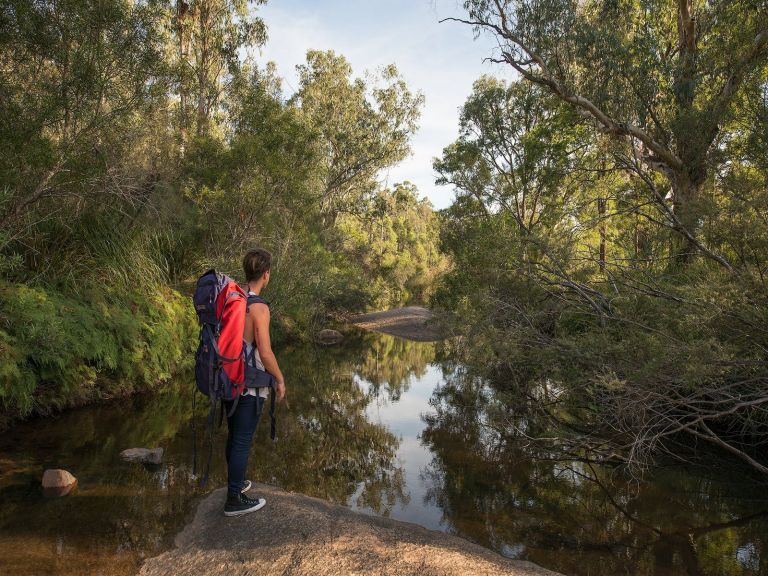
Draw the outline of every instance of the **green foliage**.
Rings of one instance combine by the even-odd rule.
[[[465,359],[503,392],[530,398],[543,386],[560,388],[555,417],[580,434],[608,437],[632,463],[645,463],[684,434],[713,443],[750,462],[768,431],[768,403],[765,398],[768,301],[765,297],[766,173],[757,158],[763,151],[762,127],[748,126],[747,118],[761,117],[761,107],[747,106],[726,129],[733,135],[712,162],[718,166],[717,177],[702,187],[697,206],[697,250],[709,258],[690,258],[684,267],[669,264],[682,231],[655,211],[676,215],[675,199],[659,197],[649,202],[643,195],[663,191],[662,178],[627,169],[626,159],[602,136],[562,109],[562,103],[540,87],[482,78],[462,110],[460,136],[435,163],[441,182],[455,185],[457,199],[441,215],[441,246],[454,264],[431,301],[456,313],[456,330],[465,334],[470,345],[463,349]],[[719,254],[732,264],[723,267]]]
[[[119,0],[93,3],[76,0],[53,3],[43,3],[15,0],[7,5],[0,28],[0,47],[4,68],[0,109],[0,185],[5,187],[9,196],[0,209],[0,223],[3,228],[18,233],[37,218],[69,208],[76,209],[82,199],[103,190],[103,178],[110,178],[114,184],[132,168],[131,162],[115,162],[128,152],[136,116],[146,110],[163,89],[162,32],[160,25],[163,13],[155,3],[130,3]],[[128,193],[111,186],[109,193]]]
[[[507,215],[514,217],[522,234],[530,234],[541,224],[553,229],[554,225],[576,209],[572,201],[573,193],[579,182],[574,169],[584,152],[578,152],[586,137],[569,112],[540,89],[525,82],[506,83],[486,76],[475,82],[472,93],[462,109],[460,117],[460,139],[446,149],[443,158],[435,162],[435,169],[439,173],[438,184],[453,184],[465,195],[475,197],[489,214],[497,207],[504,208]]]
[[[446,261],[437,248],[438,223],[428,199],[419,200],[415,187],[407,182],[395,186],[393,190],[381,190],[370,200],[361,217],[346,215],[338,220],[335,243],[343,253],[348,254],[358,269],[362,271],[367,284],[371,303],[377,307],[414,302],[424,302],[429,298],[434,279],[446,268]]]
[[[408,150],[408,138],[415,126],[420,98],[411,96],[393,68],[383,72],[384,86],[369,90],[362,81],[350,81],[351,69],[344,58],[330,53],[309,52],[300,91],[287,104],[282,101],[279,79],[275,78],[272,69],[250,71],[236,79],[228,96],[231,136],[226,140],[199,138],[191,143],[184,161],[185,182],[184,193],[199,213],[197,237],[206,240],[213,261],[206,255],[203,259],[238,276],[241,253],[254,244],[266,245],[276,256],[275,279],[267,294],[278,314],[295,319],[306,330],[331,310],[357,311],[426,297],[431,281],[444,265],[435,248],[436,226],[431,206],[418,200],[414,186],[398,185],[395,192],[378,190],[374,178],[378,171],[400,159]],[[329,170],[344,172],[344,182],[335,183],[350,195],[343,202],[328,189]],[[329,160],[323,146],[346,151],[338,158]],[[381,234],[382,225],[387,229],[386,239]]]
[[[732,271],[730,255],[702,235],[701,225],[717,204],[710,182],[724,164],[723,150],[731,140],[744,137],[738,121],[749,110],[764,108],[768,47],[768,4],[746,0],[726,2],[692,2],[632,1],[624,2],[549,0],[533,3],[522,0],[468,0],[463,3],[477,32],[486,31],[495,37],[507,63],[528,81],[587,119],[605,136],[619,168],[638,180],[638,192],[646,197],[650,217],[674,230],[668,249],[671,267],[686,264],[700,254]]]
[[[191,365],[196,320],[186,298],[166,288],[147,294],[136,288],[130,291],[91,287],[81,301],[50,289],[3,283],[0,287],[0,339],[2,350],[0,393],[4,410],[24,416],[32,412],[45,412],[99,399],[113,398],[137,391],[156,388],[180,369]]]
[[[436,252],[434,211],[410,187],[398,202],[376,182],[379,172],[407,156],[423,99],[409,90],[393,65],[380,70],[371,80],[354,78],[347,60],[332,53],[308,52],[298,92],[286,100],[272,64],[260,70],[242,51],[266,42],[266,25],[253,11],[262,0],[199,0],[175,3],[109,1],[96,4],[74,0],[54,4],[13,0],[0,17],[0,58],[6,72],[0,82],[0,269],[2,275],[0,341],[2,413],[22,416],[155,387],[191,360],[194,318],[186,294],[199,274],[211,266],[240,279],[242,253],[257,244],[273,251],[273,280],[266,294],[274,306],[275,339],[308,335],[340,310],[352,311],[425,297],[442,261]],[[355,227],[339,215],[354,215],[369,227],[380,220],[392,232],[383,245],[345,244],[344,233]]]
[[[255,15],[258,6],[264,4],[267,0],[191,0],[177,2],[172,20],[167,23],[173,27],[173,56],[169,56],[169,66],[173,67],[176,92],[179,98],[179,105],[175,113],[178,129],[178,139],[182,147],[186,146],[188,128],[195,125],[195,134],[199,137],[206,137],[216,132],[224,118],[222,107],[222,97],[230,87],[230,83],[242,73],[243,65],[240,54],[243,49],[262,46],[266,42],[267,30],[264,21]],[[194,107],[196,113],[193,119],[191,111]]]
[[[297,104],[316,138],[320,162],[317,168],[322,181],[319,198],[321,210],[325,217],[335,219],[340,213],[359,213],[364,211],[364,204],[376,187],[376,176],[380,170],[391,166],[404,159],[410,151],[409,138],[416,130],[423,99],[421,95],[411,93],[393,64],[382,69],[371,86],[359,78],[352,79],[352,67],[345,58],[332,52],[308,51],[306,64],[298,67],[300,86],[292,100]]]

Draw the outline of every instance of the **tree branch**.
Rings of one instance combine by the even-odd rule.
[[[571,93],[550,74],[544,58],[507,27],[503,12],[496,1],[500,12],[501,26],[482,20],[468,20],[457,18],[445,18],[439,22],[454,21],[491,30],[523,51],[527,56],[527,60],[519,60],[511,52],[502,50],[503,60],[491,59],[493,62],[509,64],[527,80],[544,87],[560,99],[571,104],[597,121],[606,133],[616,137],[631,136],[639,140],[671,169],[677,171],[682,168],[684,162],[665,146],[657,141],[641,128],[632,124],[617,122],[587,98]],[[535,63],[540,71],[539,75],[524,65],[529,62]]]
[[[768,28],[757,34],[751,46],[733,67],[727,79],[707,108],[711,112],[706,116],[709,120],[709,128],[707,132],[708,143],[716,137],[720,121],[737,90],[743,82],[746,75],[753,65],[763,56],[768,56]]]

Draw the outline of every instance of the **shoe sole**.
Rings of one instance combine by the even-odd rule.
[[[247,480],[246,479],[244,487],[241,489],[241,493],[245,493],[251,489],[252,485],[251,481]]]
[[[262,499],[258,504],[250,508],[240,510],[232,511],[224,511],[224,515],[228,517],[233,517],[243,515],[260,510],[262,508],[266,505],[266,500]]]

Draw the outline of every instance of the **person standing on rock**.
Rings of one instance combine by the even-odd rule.
[[[228,472],[228,492],[224,510],[225,516],[237,516],[258,510],[266,504],[266,499],[258,497],[250,497],[246,493],[251,487],[251,481],[244,479],[254,433],[263,411],[263,406],[268,392],[267,388],[246,388],[239,400],[233,414],[228,417],[228,434],[226,446],[226,456]],[[271,347],[270,332],[270,315],[269,304],[259,295],[270,281],[271,253],[261,248],[257,248],[244,255],[243,266],[246,279],[249,305],[247,309],[243,338],[246,344],[246,356],[249,362],[254,358],[257,367],[270,373],[276,378],[275,391],[278,402],[285,398],[285,384],[283,376]]]

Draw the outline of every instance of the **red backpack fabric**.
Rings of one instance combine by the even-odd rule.
[[[232,400],[238,397],[244,390],[245,368],[245,357],[243,353],[243,337],[246,312],[247,296],[237,283],[230,280],[223,288],[216,301],[216,314],[220,321],[220,332],[218,338],[218,345],[220,356],[228,360],[222,364],[222,368],[233,385],[227,400]]]

